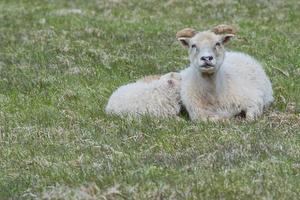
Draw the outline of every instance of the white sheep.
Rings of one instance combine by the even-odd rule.
[[[125,115],[129,115],[137,117],[141,115],[148,115],[158,117],[168,117],[175,116],[179,113],[181,108],[180,99],[180,84],[181,78],[179,73],[172,72],[161,76],[149,76],[139,80],[137,82],[128,84],[120,87],[112,94],[105,109],[107,114]]]
[[[182,79],[181,84],[181,96],[182,102],[189,114],[191,120],[221,120],[231,118],[242,113],[246,113],[246,118],[252,120],[263,114],[263,109],[270,105],[273,101],[271,82],[258,61],[246,54],[237,52],[226,52],[223,45],[229,41],[234,36],[235,31],[231,26],[223,25],[219,25],[211,30],[201,32],[197,32],[193,29],[187,28],[177,32],[176,38],[188,49],[189,53],[190,66],[181,72]]]

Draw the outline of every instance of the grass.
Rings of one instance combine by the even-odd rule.
[[[191,199],[297,199],[300,195],[300,68],[299,45],[300,4],[297,0],[217,1],[182,1],[94,0],[87,1],[81,0],[1,0],[0,5],[0,199]],[[145,118],[133,120],[106,116],[103,110],[111,93],[118,87],[146,75],[161,74],[182,69],[188,64],[187,53],[175,40],[175,32],[185,27],[193,27],[203,30],[221,23],[234,24],[239,30],[238,37],[227,47],[233,50],[247,52],[261,61],[272,82],[276,100],[273,106],[263,117],[252,123],[234,120],[224,123],[192,123],[185,118],[177,119],[163,119]]]

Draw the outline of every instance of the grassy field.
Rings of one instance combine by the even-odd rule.
[[[110,0],[0,0],[0,199],[226,199],[300,199],[300,14],[300,4],[298,0],[253,1],[213,0],[208,1]],[[175,39],[176,32],[185,27],[193,27],[201,31],[221,23],[233,24],[239,31],[237,38],[228,45],[228,49],[249,53],[261,61],[272,82],[276,100],[271,109],[255,122],[245,122],[237,120],[221,123],[193,123],[183,116],[179,119],[154,119],[146,117],[134,120],[105,116],[104,108],[111,93],[119,86],[133,81],[143,76],[181,70],[188,64],[187,53]]]

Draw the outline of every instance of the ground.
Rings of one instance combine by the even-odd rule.
[[[300,48],[300,5],[298,0],[274,0],[236,1],[230,0],[190,1],[171,0],[167,1],[151,0],[144,1],[134,0],[0,0],[0,199],[187,199],[297,199],[300,195]],[[240,31],[227,49],[246,52],[261,61],[272,82],[276,101],[269,110],[255,122],[236,120],[220,123],[192,122],[184,115],[177,119],[157,119],[146,117],[139,119],[111,117],[104,114],[104,108],[111,93],[118,87],[147,75],[161,74],[184,69],[188,63],[187,53],[175,39],[176,31],[186,27],[204,30],[221,23],[232,24]]]

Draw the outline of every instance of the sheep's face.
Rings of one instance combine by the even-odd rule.
[[[216,73],[219,69],[223,62],[225,53],[224,44],[230,40],[230,38],[234,36],[233,34],[229,34],[221,35],[215,33],[211,31],[207,31],[196,33],[198,32],[193,32],[193,29],[184,29],[183,32],[185,31],[184,37],[178,37],[178,39],[189,51],[189,57],[191,64],[191,66],[199,70],[201,74],[206,75],[211,75]]]
[[[217,35],[209,31],[205,32],[201,32],[197,34],[192,38],[189,41],[188,47],[189,49],[189,57],[191,64],[191,66],[195,68],[201,72],[203,74],[213,74],[218,71],[224,59],[225,50],[223,46],[223,37],[219,35]]]

